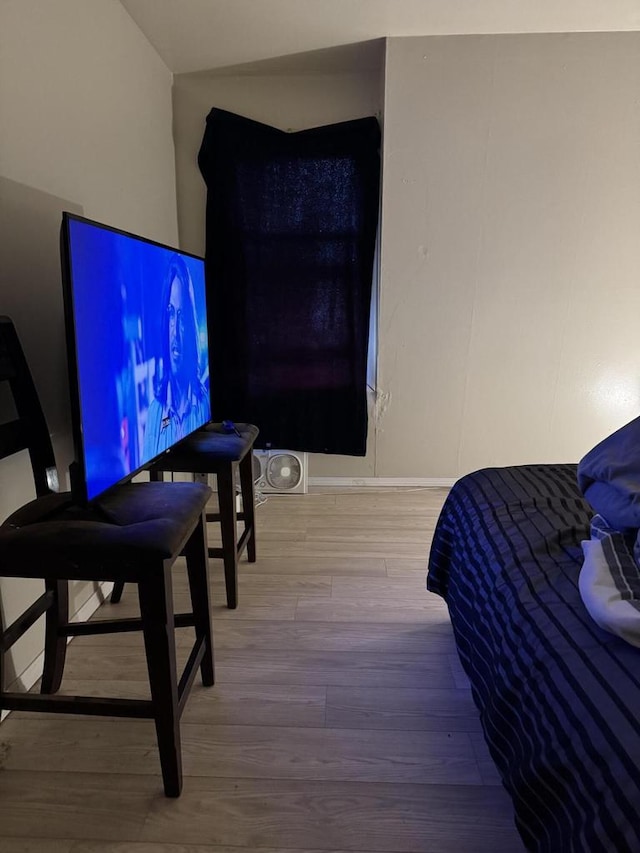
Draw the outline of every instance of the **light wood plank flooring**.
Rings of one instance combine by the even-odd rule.
[[[13,713],[0,728],[0,850],[5,853],[259,853],[328,851],[348,853],[520,853],[523,849],[513,825],[511,807],[486,750],[465,675],[459,666],[445,604],[425,590],[426,563],[433,529],[445,494],[443,490],[316,491],[306,496],[272,496],[258,510],[258,563],[241,565],[239,609],[226,610],[220,560],[211,563],[217,684],[211,688],[194,687],[182,721],[185,779],[183,795],[177,801],[164,798],[152,722]],[[70,645],[63,692],[147,697],[143,644],[136,634],[78,638]],[[176,609],[188,607],[183,565],[175,571]],[[135,590],[129,588],[117,610],[122,617],[136,613]],[[181,630],[177,648],[184,661],[190,638]],[[106,604],[95,618],[112,616],[114,608]]]

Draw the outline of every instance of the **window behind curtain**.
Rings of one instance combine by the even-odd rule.
[[[378,213],[380,130],[375,117],[294,133],[284,132],[214,108],[209,115],[198,162],[208,187],[206,260],[211,348],[211,387],[214,418],[255,422],[261,429],[261,445],[319,452],[365,455],[367,424],[366,383],[372,276]]]

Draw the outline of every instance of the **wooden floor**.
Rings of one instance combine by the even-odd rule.
[[[364,493],[345,491],[274,497],[258,508],[258,563],[241,567],[239,609],[226,610],[220,560],[211,563],[217,684],[212,688],[194,687],[182,721],[185,782],[181,799],[164,798],[152,722],[15,713],[0,728],[0,852],[5,853],[205,853],[336,851],[424,853],[518,853],[523,849],[513,825],[511,809],[486,750],[466,679],[458,663],[445,605],[425,590],[426,563],[431,536],[445,492],[440,490],[368,490]],[[78,638],[71,644],[62,692],[147,697],[142,643],[136,634]],[[187,609],[184,566],[176,566],[175,607]],[[136,613],[135,590],[128,588],[117,613],[124,616]],[[179,632],[179,652],[184,660],[190,639],[186,628]],[[96,618],[112,615],[115,608],[104,604]]]

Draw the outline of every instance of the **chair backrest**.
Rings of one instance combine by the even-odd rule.
[[[36,493],[39,497],[57,491],[58,479],[54,453],[47,425],[34,383],[12,320],[6,316],[0,316],[0,385],[9,386],[17,417],[0,424],[0,460],[25,449],[29,451],[35,484]]]

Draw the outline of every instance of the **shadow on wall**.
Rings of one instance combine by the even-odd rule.
[[[60,272],[59,233],[63,209],[82,215],[82,208],[78,205],[5,178],[0,178],[0,278],[1,282],[0,311],[13,319],[38,391],[52,439],[62,486],[72,457],[72,446],[61,277]],[[0,500],[3,519],[14,507],[5,507],[6,496]],[[0,418],[5,415],[0,407]]]

